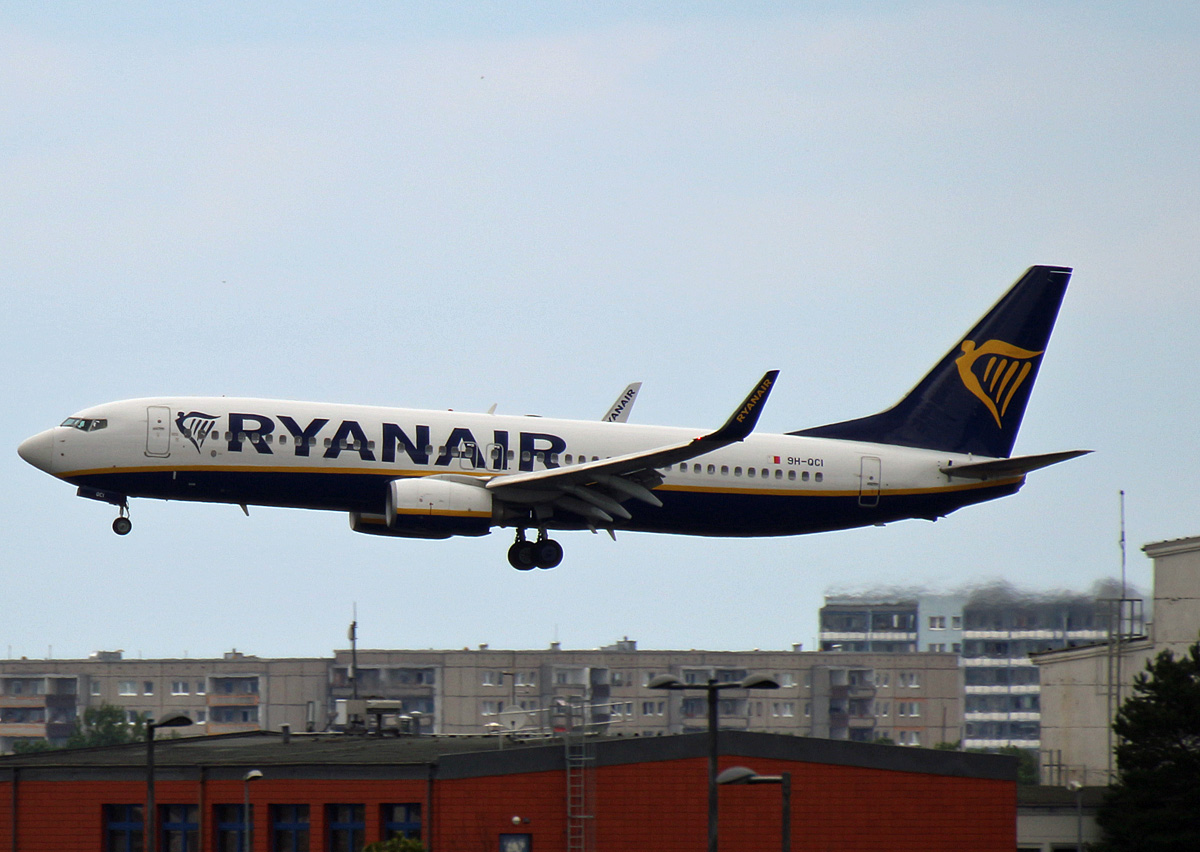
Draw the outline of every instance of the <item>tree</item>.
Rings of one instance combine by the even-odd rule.
[[[82,719],[76,718],[74,728],[66,743],[67,748],[114,745],[142,741],[145,736],[145,715],[137,714],[133,723],[127,722],[125,710],[111,705],[103,704],[96,707],[89,707],[85,709]]]
[[[369,844],[363,848],[362,852],[425,852],[426,848],[422,841],[414,838],[394,837],[388,840]]]
[[[1200,660],[1200,643],[1193,644],[1178,660],[1170,650],[1164,650],[1134,679],[1132,695],[1122,705],[1112,727],[1120,742],[1116,748],[1117,776],[1096,817],[1105,833],[1104,849],[1123,852],[1200,850]]]

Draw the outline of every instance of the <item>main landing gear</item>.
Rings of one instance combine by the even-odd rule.
[[[525,529],[518,529],[515,542],[508,550],[508,560],[514,568],[524,571],[535,568],[550,569],[559,565],[563,557],[563,549],[558,542],[547,537],[544,529],[539,530],[537,540],[532,542],[525,539]]]

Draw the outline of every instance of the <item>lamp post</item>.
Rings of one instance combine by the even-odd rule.
[[[157,847],[155,811],[155,784],[154,733],[156,729],[166,727],[181,727],[193,724],[192,720],[184,713],[173,713],[166,716],[157,722],[147,718],[145,725],[146,732],[147,790],[144,843],[144,852],[155,852]]]
[[[718,744],[718,698],[720,690],[735,689],[779,689],[781,684],[764,674],[751,675],[741,681],[719,682],[714,678],[709,678],[706,684],[687,684],[674,675],[664,674],[654,678],[647,684],[648,688],[677,691],[702,690],[706,692],[707,702],[708,746],[708,852],[718,852],[718,790],[717,786]]]
[[[257,769],[252,769],[245,773],[243,780],[244,794],[242,845],[242,852],[249,852],[252,848],[252,830],[253,826],[251,817],[249,796],[250,782],[263,778],[263,773]]]
[[[790,852],[791,848],[791,772],[784,772],[779,775],[760,775],[748,767],[736,766],[721,772],[717,779],[718,785],[731,784],[781,784],[782,813],[781,848],[782,852]]]
[[[1076,846],[1077,852],[1083,852],[1083,841],[1082,794],[1083,784],[1077,780],[1073,780],[1067,783],[1067,789],[1075,794],[1076,813]]]

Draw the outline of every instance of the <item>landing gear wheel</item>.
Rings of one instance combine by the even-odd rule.
[[[519,540],[508,549],[508,559],[511,565],[518,570],[527,571],[537,567],[534,556],[535,544],[524,540]]]
[[[132,523],[129,518],[122,516],[114,520],[112,526],[114,533],[123,536],[128,534],[132,528]]]
[[[557,541],[547,538],[541,538],[533,545],[534,549],[533,557],[537,567],[541,569],[553,569],[561,563],[563,556],[563,548]]]

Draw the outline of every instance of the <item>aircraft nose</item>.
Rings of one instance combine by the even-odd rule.
[[[18,446],[18,453],[23,460],[40,470],[48,473],[52,473],[53,449],[53,440],[52,431],[47,430],[25,440]]]

